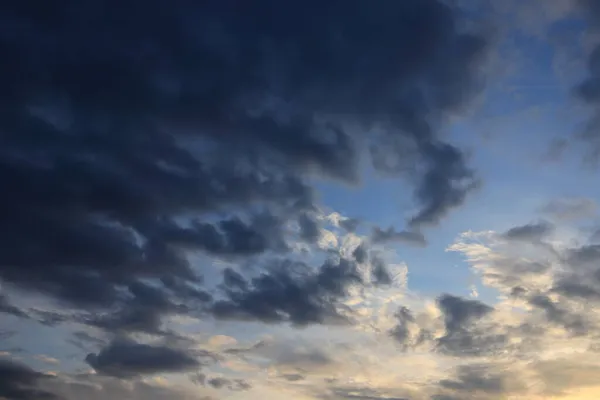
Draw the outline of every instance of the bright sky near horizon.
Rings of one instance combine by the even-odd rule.
[[[600,0],[172,0],[69,0],[58,2],[11,0],[0,8],[0,330],[0,400],[167,400],[518,400],[582,400],[600,397]]]

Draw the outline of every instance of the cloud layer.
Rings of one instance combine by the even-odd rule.
[[[149,399],[308,399],[431,400],[565,397],[596,388],[600,289],[600,232],[594,199],[581,196],[550,201],[522,224],[489,221],[496,231],[464,232],[446,249],[463,257],[473,276],[462,288],[433,246],[445,246],[465,225],[449,217],[485,186],[489,168],[472,165],[469,146],[479,140],[458,118],[487,108],[486,86],[514,32],[537,40],[563,16],[585,11],[588,34],[598,28],[600,9],[592,0],[559,5],[551,1],[542,17],[530,6],[438,0],[323,1],[229,0],[122,1],[70,0],[58,3],[10,2],[0,16],[0,183],[0,323],[0,397],[11,400],[140,398]],[[369,185],[364,215],[344,215],[325,202],[335,190],[358,190],[367,179],[381,179],[408,196],[391,215],[379,215],[379,191]],[[597,157],[597,115],[600,49],[590,46],[586,74],[570,93],[592,109],[587,128],[580,135],[593,157]],[[433,276],[416,269],[416,281],[433,278],[431,286],[411,288],[407,264],[441,263]],[[475,21],[489,15],[500,28],[495,37]],[[457,214],[480,227],[480,215]],[[495,199],[486,203],[485,218],[494,213]],[[466,298],[470,283],[479,298]],[[432,228],[448,221],[435,235]]]

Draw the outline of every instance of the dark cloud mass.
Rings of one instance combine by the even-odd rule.
[[[39,384],[44,379],[52,379],[50,377],[35,371],[26,366],[4,358],[0,358],[0,398],[5,398],[9,400],[58,400],[59,397],[47,391],[40,389]]]
[[[197,251],[231,259],[287,249],[283,233],[287,220],[299,220],[303,239],[316,240],[319,228],[307,213],[314,211],[313,191],[306,179],[313,174],[340,181],[358,182],[360,161],[372,153],[376,167],[417,182],[415,196],[420,210],[410,222],[414,227],[437,222],[452,208],[461,204],[477,182],[462,153],[436,135],[437,127],[448,113],[459,111],[479,88],[478,64],[486,45],[480,36],[460,32],[453,9],[436,0],[402,1],[273,1],[171,1],[88,1],[53,2],[9,1],[0,16],[1,83],[0,106],[0,177],[2,181],[0,278],[23,288],[42,292],[72,307],[103,310],[122,306],[124,290],[142,280],[176,281],[198,294],[199,273],[189,264],[188,251]],[[401,159],[418,168],[392,166],[382,160]],[[222,315],[229,306],[217,304]],[[390,139],[403,146],[386,146]]]

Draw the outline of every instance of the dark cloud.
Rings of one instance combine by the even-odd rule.
[[[392,283],[392,278],[386,265],[384,261],[377,257],[374,257],[371,262],[372,266],[372,272],[371,270],[372,278],[372,282],[376,285],[388,285]]]
[[[589,327],[583,317],[577,313],[567,308],[563,308],[558,304],[554,302],[546,295],[534,295],[529,300],[530,304],[542,310],[548,320],[562,326],[574,334],[579,335],[585,334],[589,331]]]
[[[410,225],[413,229],[425,225],[435,225],[453,209],[463,204],[468,194],[480,187],[481,181],[476,178],[473,171],[465,165],[464,155],[456,148],[448,144],[428,144],[423,150],[425,156],[428,161],[428,167],[416,192],[416,196],[422,205],[422,209],[410,220]]]
[[[87,332],[83,331],[77,331],[72,334],[73,337],[68,340],[69,343],[84,351],[89,352],[91,348],[101,348],[106,346],[106,341],[91,334]]]
[[[410,231],[397,231],[392,227],[387,228],[389,229],[383,230],[378,227],[372,229],[371,240],[375,243],[382,243],[397,242],[411,245],[419,247],[424,247],[428,243],[422,233],[418,232]]]
[[[451,392],[434,398],[437,399],[449,399],[478,398],[483,395],[488,396],[504,396],[517,392],[525,387],[515,373],[484,365],[473,364],[473,365],[460,366],[455,373],[457,375],[452,379],[446,379],[439,382],[440,388]]]
[[[403,349],[407,349],[408,345],[410,331],[409,330],[411,325],[416,325],[416,321],[411,311],[406,307],[402,307],[394,314],[397,320],[397,324],[390,332],[393,338],[402,345]]]
[[[439,297],[437,301],[442,312],[446,331],[444,335],[437,340],[438,349],[442,352],[456,356],[480,356],[493,354],[503,350],[508,338],[506,334],[496,332],[490,327],[483,327],[478,325],[479,320],[492,312],[493,308],[476,300],[469,300],[446,294]]]
[[[343,219],[339,221],[339,225],[348,232],[355,232],[361,222],[359,219],[353,218],[346,218],[348,219]]]
[[[449,332],[454,332],[466,328],[471,323],[479,318],[483,317],[493,311],[493,308],[477,300],[469,300],[448,294],[444,294],[437,299],[438,305],[443,313],[446,330]]]
[[[1,67],[0,169],[3,191],[0,206],[2,253],[0,257],[0,279],[45,294],[73,308],[106,312],[130,303],[128,288],[142,280],[173,281],[189,289],[184,301],[201,294],[199,271],[190,265],[189,252],[202,252],[225,258],[247,257],[287,249],[282,229],[289,220],[300,220],[303,235],[314,240],[316,229],[304,218],[314,208],[313,190],[307,183],[312,176],[354,183],[360,179],[359,166],[369,154],[376,167],[414,182],[419,210],[409,223],[414,227],[438,222],[449,210],[461,204],[478,183],[462,152],[444,141],[436,129],[449,113],[461,111],[480,86],[478,65],[486,46],[483,37],[460,31],[454,9],[437,0],[380,1],[372,4],[361,1],[256,1],[250,7],[244,2],[175,0],[166,9],[163,2],[134,0],[101,2],[92,0],[54,3],[10,2],[0,16],[0,49],[4,60]],[[266,316],[254,308],[243,313],[270,320],[320,321],[321,295],[311,295],[307,311],[287,308]],[[242,299],[259,300],[260,289],[283,277],[253,281],[251,291],[214,305],[220,316],[233,314]],[[322,287],[345,286],[346,274],[335,284],[328,268],[316,278],[319,293],[337,293]],[[146,327],[156,327],[156,314],[136,307],[134,316]],[[407,164],[396,169],[383,160],[401,159]]]
[[[302,371],[309,371],[324,367],[333,365],[334,361],[330,355],[326,353],[321,349],[316,348],[306,349],[283,349],[274,354],[275,365],[280,368],[291,368]]]
[[[41,381],[45,379],[52,379],[49,376],[39,373],[24,365],[8,359],[0,358],[0,398],[5,398],[9,400],[49,400],[60,399],[60,397],[52,393],[40,388]]]
[[[228,354],[237,355],[243,355],[243,354],[252,352],[255,350],[260,349],[266,346],[266,342],[264,341],[259,341],[257,342],[251,346],[246,348],[231,348],[224,350],[224,353]]]
[[[154,384],[140,380],[129,380],[115,379],[95,374],[78,374],[72,379],[56,379],[52,381],[52,388],[66,400],[74,400],[87,399],[91,400],[124,399],[167,400],[177,399],[180,400],[216,400],[211,397],[204,395],[206,391],[198,388],[192,392],[180,390],[172,385],[162,385]]]
[[[553,287],[553,291],[559,293],[564,296],[575,298],[585,299],[590,300],[596,300],[600,299],[600,292],[599,288],[594,286],[594,285],[578,282],[574,280],[562,279]]]
[[[174,303],[171,298],[170,293],[162,287],[154,286],[139,282],[134,282],[128,286],[128,291],[131,296],[118,309],[105,313],[95,313],[83,318],[81,322],[118,334],[136,332],[141,332],[155,334],[166,334],[162,329],[162,320],[164,316],[171,314],[183,314],[187,312],[186,307],[179,304]]]
[[[572,268],[588,268],[591,266],[595,267],[600,259],[600,244],[590,244],[575,248],[568,249],[566,256],[566,260],[571,267]]]
[[[248,256],[262,253],[268,250],[285,250],[287,246],[283,239],[282,220],[273,215],[262,213],[252,217],[250,222],[244,221],[238,217],[233,217],[219,221],[217,224],[205,223],[198,221],[193,221],[186,228],[171,222],[163,221],[161,226],[156,226],[149,228],[156,231],[152,234],[153,240],[186,249],[204,250],[209,253],[222,256]]]
[[[0,294],[0,312],[9,314],[17,317],[24,318],[29,318],[29,315],[25,311],[14,305],[6,295]]]
[[[475,357],[494,356],[506,352],[507,344],[510,336],[505,333],[478,327],[473,327],[469,329],[464,329],[448,333],[438,339],[437,344],[437,348],[441,353],[457,357]]]
[[[207,384],[215,389],[226,389],[234,391],[245,391],[251,389],[251,385],[244,380],[240,379],[229,379],[221,377],[211,378],[206,380],[206,384]]]
[[[341,312],[340,300],[344,298],[352,285],[361,285],[365,284],[357,270],[356,264],[352,261],[341,258],[337,260],[327,260],[319,269],[314,269],[301,262],[284,261],[273,266],[267,271],[247,281],[235,271],[225,270],[225,282],[224,293],[226,298],[215,303],[211,311],[218,319],[256,320],[270,323],[287,322],[300,326],[315,323],[349,322]]]
[[[554,226],[550,223],[545,221],[541,221],[541,222],[529,224],[512,228],[505,232],[503,235],[504,238],[512,240],[529,241],[535,242],[539,241],[544,238],[548,235],[554,230]]]
[[[587,153],[587,160],[595,164],[599,161],[600,153],[600,51],[600,45],[596,45],[590,53],[587,59],[587,64],[588,76],[579,84],[574,89],[576,97],[591,108],[592,114],[585,129],[579,133],[578,138],[584,142]],[[597,31],[600,26],[600,7],[596,1],[592,0],[579,0],[579,4],[590,24],[590,28]]]
[[[202,365],[196,358],[184,351],[167,347],[142,344],[123,339],[117,339],[112,342],[106,347],[96,354],[90,353],[86,358],[86,362],[99,373],[111,376],[126,378],[149,374],[173,372],[182,372],[197,369]]]
[[[304,240],[310,243],[314,243],[319,239],[320,235],[320,228],[317,220],[312,216],[306,213],[302,213],[298,219],[300,230],[300,237]]]
[[[362,243],[356,247],[352,254],[357,263],[362,264],[363,264],[368,261],[369,253],[369,252],[365,243],[364,242]]]
[[[53,311],[43,310],[33,308],[29,310],[30,316],[32,316],[40,323],[47,326],[52,327],[56,326],[63,323],[67,321],[73,320],[76,318],[73,314]]]
[[[212,378],[208,380],[207,383],[214,388],[219,389],[220,389],[226,386],[229,382],[229,380],[225,378]]]
[[[414,314],[407,307],[402,307],[395,313],[396,323],[389,333],[399,345],[402,351],[407,351],[425,345],[440,353],[457,357],[476,357],[493,355],[506,350],[508,335],[496,326],[488,324],[480,324],[480,321],[495,309],[478,301],[465,299],[448,294],[444,294],[436,300],[441,311],[445,329],[443,336],[436,337],[429,327],[422,325]]]

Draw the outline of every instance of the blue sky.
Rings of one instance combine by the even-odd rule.
[[[0,180],[6,183],[0,207],[0,350],[0,400],[53,399],[191,399],[397,400],[596,399],[600,390],[597,340],[600,336],[600,230],[598,173],[600,74],[598,69],[600,9],[592,0],[472,0],[338,1],[172,2],[130,0],[125,6],[94,1],[42,6],[14,2],[0,19],[0,47],[9,62],[0,69],[0,104],[7,112],[0,116]]]

